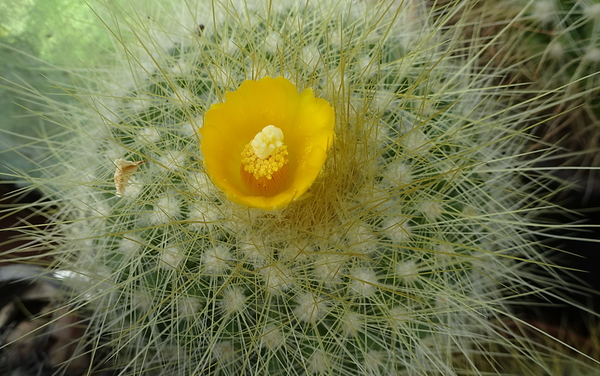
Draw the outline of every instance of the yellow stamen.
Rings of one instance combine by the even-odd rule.
[[[255,194],[268,195],[273,192],[280,190],[282,185],[285,180],[285,167],[288,162],[288,154],[287,147],[283,142],[283,132],[278,128],[272,125],[268,125],[260,132],[256,135],[252,141],[245,146],[242,152],[241,169],[244,180],[248,186]]]

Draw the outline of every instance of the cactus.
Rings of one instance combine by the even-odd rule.
[[[549,0],[523,1],[522,0],[485,2],[473,8],[469,17],[476,26],[480,24],[482,19],[489,25],[486,31],[477,30],[477,34],[497,39],[497,47],[488,51],[483,62],[490,60],[504,67],[514,66],[509,76],[504,78],[504,82],[527,84],[535,91],[561,91],[562,98],[555,107],[545,110],[550,116],[543,124],[538,124],[534,133],[539,136],[541,144],[551,143],[576,152],[577,156],[564,161],[573,165],[597,166],[598,162],[594,151],[598,146],[600,109],[598,100],[600,83],[597,72],[600,65],[600,1],[572,0],[567,1]],[[529,98],[528,90],[522,93],[524,99]],[[505,26],[506,32],[496,35]]]
[[[529,32],[525,33],[523,46],[532,56],[525,56],[529,60],[528,67],[535,85],[548,91],[566,84],[568,88],[564,94],[564,101],[553,111],[556,116],[568,108],[569,112],[549,122],[549,127],[538,131],[543,141],[558,144],[572,151],[588,151],[587,155],[582,153],[572,164],[576,163],[587,166],[598,166],[596,152],[599,143],[598,138],[600,127],[600,103],[597,99],[600,95],[600,81],[597,74],[600,67],[600,1],[565,1],[547,2],[547,21],[538,19],[534,10],[531,14]]]
[[[589,78],[590,82],[586,84],[591,86],[597,79],[594,74],[600,62],[600,46],[598,38],[598,28],[600,20],[600,1],[563,1],[537,0],[527,10],[528,16],[522,23],[528,25],[526,36],[528,43],[523,46],[524,51],[528,50],[534,53],[533,59],[538,66],[535,74],[544,75],[551,75],[554,84],[563,84],[582,79]],[[547,68],[542,70],[542,66]]]
[[[546,288],[570,288],[562,280],[542,281],[529,266],[537,265],[552,271],[547,251],[538,249],[534,235],[550,228],[536,221],[536,215],[553,207],[532,193],[544,186],[549,176],[525,182],[522,178],[536,162],[554,153],[551,147],[530,159],[523,158],[528,139],[522,128],[538,115],[544,92],[523,103],[507,105],[515,93],[489,84],[508,71],[478,67],[477,58],[493,43],[461,40],[461,21],[447,27],[471,7],[470,2],[453,2],[435,12],[420,1],[344,1],[282,2],[276,1],[202,2],[174,1],[141,3],[121,8],[107,3],[106,25],[119,47],[112,66],[90,67],[88,83],[67,92],[82,101],[82,106],[57,113],[58,121],[73,135],[70,140],[47,144],[60,163],[44,168],[45,177],[30,179],[59,208],[49,213],[55,227],[36,236],[53,246],[54,267],[73,290],[66,305],[89,312],[90,354],[100,354],[109,347],[112,361],[122,374],[198,375],[410,375],[459,374],[477,371],[473,361],[490,343],[515,349],[514,338],[527,341],[504,323],[518,319],[510,310],[511,301],[535,292],[532,281],[544,282]],[[335,133],[325,161],[307,192],[273,211],[239,204],[206,171],[204,116],[215,103],[227,102],[243,83],[281,75],[301,92],[311,88],[317,98],[327,101],[335,112]],[[543,365],[540,358],[557,356],[523,349],[518,357]]]

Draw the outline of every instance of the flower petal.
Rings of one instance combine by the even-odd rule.
[[[320,173],[333,139],[335,122],[333,109],[325,99],[315,98],[311,88],[298,93],[294,85],[283,77],[266,77],[257,81],[245,80],[237,91],[226,93],[225,103],[215,104],[206,112],[203,126],[200,130],[202,138],[202,149],[206,170],[213,181],[228,197],[232,201],[249,206],[270,210],[281,208],[298,198],[309,188]],[[270,196],[254,196],[240,175],[241,154],[244,148],[267,125],[274,125],[282,130],[289,153],[289,177],[279,190]]]

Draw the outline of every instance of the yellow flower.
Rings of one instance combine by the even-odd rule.
[[[225,193],[230,200],[247,206],[270,210],[282,208],[303,195],[319,175],[334,137],[334,110],[325,99],[315,98],[311,88],[299,93],[294,85],[283,77],[266,77],[257,81],[245,80],[236,91],[226,93],[226,102],[212,105],[205,115],[204,124],[200,130],[202,138],[201,145],[206,171],[216,186]]]

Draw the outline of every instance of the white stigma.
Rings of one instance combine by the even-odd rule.
[[[268,125],[263,128],[261,132],[257,133],[253,140],[251,142],[251,146],[256,156],[261,159],[266,159],[278,150],[283,144],[283,133],[281,129],[272,125]]]

